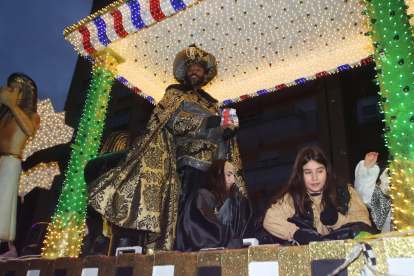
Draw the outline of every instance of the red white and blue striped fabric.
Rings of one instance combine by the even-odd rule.
[[[93,22],[89,22],[84,26],[89,30],[90,36],[90,42],[93,48],[97,51],[99,51],[105,48],[106,46],[99,40],[97,35],[90,35],[93,34],[97,34],[98,32],[98,27]]]
[[[129,0],[118,7],[111,10],[102,16],[95,18],[90,22],[79,28],[78,30],[67,35],[68,38],[76,39],[75,49],[81,54],[86,56],[102,49],[106,47],[109,43],[114,42],[130,34],[137,32],[142,28],[153,24],[168,16],[170,16],[185,8],[198,2],[198,0]]]

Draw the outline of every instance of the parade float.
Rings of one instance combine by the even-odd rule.
[[[414,156],[411,139],[414,117],[411,107],[414,101],[413,33],[410,21],[413,8],[402,1],[385,2],[376,0],[361,2],[353,0],[309,1],[267,0],[248,1],[234,0],[227,1],[163,0],[130,0],[115,2],[65,30],[64,36],[81,56],[93,63],[92,80],[58,208],[49,227],[43,254],[43,258],[78,257],[81,248],[87,198],[83,170],[87,162],[97,155],[108,101],[113,80],[117,79],[154,104],[161,99],[166,87],[174,82],[172,64],[175,54],[192,44],[211,52],[217,59],[219,71],[217,78],[206,87],[207,91],[224,105],[269,93],[284,93],[284,88],[376,61],[377,78],[373,81],[379,85],[381,98],[380,105],[385,116],[384,138],[390,152],[389,162],[394,203],[393,210],[395,229],[400,232],[412,229],[414,218],[414,190],[412,165]],[[254,275],[253,263],[269,262],[282,275],[311,275],[312,262],[342,260],[351,253],[355,243],[326,242],[307,246],[284,248],[269,246],[230,251],[179,254],[175,252],[167,252],[144,256],[124,256],[116,260],[110,258],[95,266],[124,267],[139,267],[142,275],[152,272],[158,266],[176,266],[172,269],[176,275],[192,275],[204,267],[222,267],[222,274]],[[372,247],[377,259],[377,269],[382,272],[388,272],[388,258],[413,258],[413,237],[393,237],[376,242]],[[90,262],[63,258],[55,260],[55,266],[69,269],[93,267]],[[364,265],[364,258],[361,254],[348,268],[349,275],[360,275],[359,269]]]

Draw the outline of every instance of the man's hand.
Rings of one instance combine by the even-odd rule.
[[[14,106],[17,105],[18,96],[20,92],[20,88],[17,88],[17,87],[13,89],[7,86],[3,86],[0,91],[0,102],[5,105],[9,107],[9,108]]]
[[[371,153],[367,153],[364,160],[364,166],[369,169],[370,168],[371,168],[376,164],[377,160],[379,154],[376,152],[369,152]]]

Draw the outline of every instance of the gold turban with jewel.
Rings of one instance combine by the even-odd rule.
[[[187,67],[194,64],[199,64],[204,67],[206,76],[205,75],[204,85],[208,84],[217,74],[217,65],[215,57],[211,54],[203,50],[198,48],[194,45],[192,45],[187,48],[179,52],[176,57],[173,64],[173,73],[176,80],[180,83],[184,83],[186,79]]]

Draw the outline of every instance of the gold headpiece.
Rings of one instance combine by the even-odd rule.
[[[176,57],[173,64],[173,74],[178,83],[184,83],[185,81],[187,71],[187,67],[194,64],[199,64],[203,66],[205,70],[206,76],[204,82],[204,86],[211,81],[217,74],[217,65],[215,57],[211,54],[203,50],[198,48],[194,45],[193,45],[179,52]]]
[[[36,85],[32,79],[26,75],[22,73],[14,73],[8,77],[8,83],[13,82],[21,83],[24,86],[22,87],[29,88],[31,90],[25,89],[27,91],[25,92],[29,92],[32,94],[37,97],[37,89]],[[21,77],[22,75],[23,77],[23,78]]]
[[[11,80],[14,82],[17,82],[22,84],[26,86],[26,82],[22,79],[20,78],[16,78]]]

